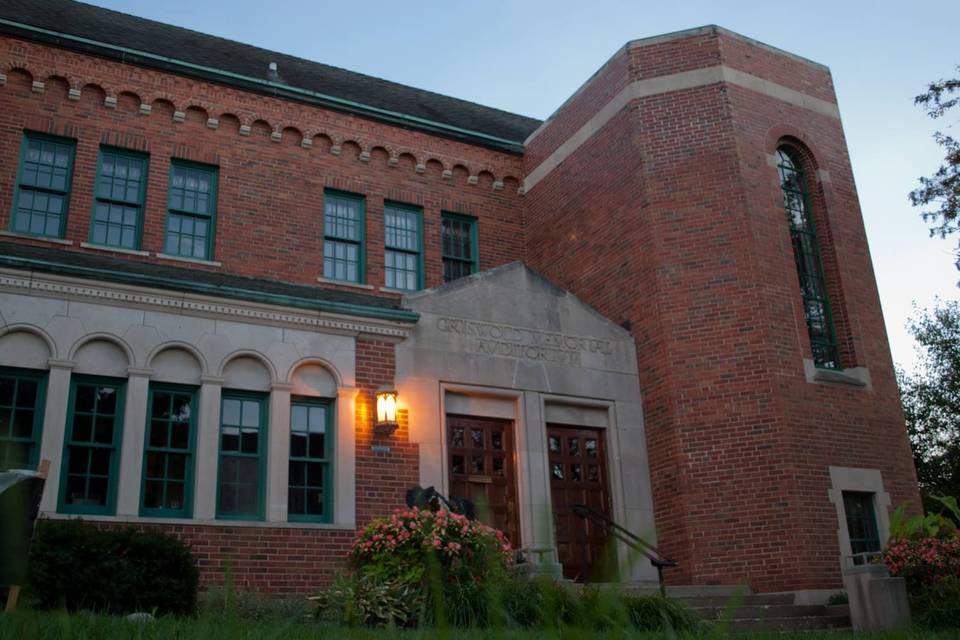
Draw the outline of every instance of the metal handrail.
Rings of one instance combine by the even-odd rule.
[[[653,566],[657,569],[659,586],[661,594],[665,596],[665,587],[663,577],[663,569],[679,566],[677,561],[664,557],[655,547],[638,536],[599,512],[583,504],[573,504],[570,509],[576,516],[584,520],[589,520],[605,529],[607,533],[648,558]],[[583,543],[584,554],[586,554],[586,545]],[[588,565],[586,556],[584,566]]]

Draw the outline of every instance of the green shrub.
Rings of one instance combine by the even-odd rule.
[[[200,614],[235,616],[243,621],[296,620],[304,620],[310,617],[312,610],[310,602],[305,597],[293,598],[270,597],[247,591],[236,591],[231,588],[214,587],[201,592],[198,596],[198,610]]]
[[[631,625],[641,631],[661,631],[688,632],[696,630],[703,625],[702,621],[692,612],[685,608],[679,602],[660,596],[622,596],[622,602]]]
[[[953,521],[939,514],[930,514],[906,518],[902,506],[895,511],[891,521],[891,537],[883,553],[883,560],[892,575],[905,578],[913,616],[920,625],[931,627],[960,628],[960,535]],[[960,511],[955,498],[939,496],[938,501],[950,512],[955,519],[960,520]]]
[[[318,620],[340,626],[393,627],[408,627],[416,624],[424,607],[424,593],[416,586],[370,574],[363,574],[347,578],[338,576],[333,586],[312,599],[317,605],[316,616]]]
[[[921,626],[934,629],[955,629],[960,628],[960,577],[946,577],[925,585],[923,589],[911,593],[911,608],[915,622]]]
[[[87,609],[121,614],[136,611],[182,614],[191,614],[196,610],[198,569],[188,546],[172,536],[153,530],[140,531],[132,528],[102,530],[79,520],[60,521],[43,520],[38,522],[31,549],[29,565],[28,596],[40,608],[65,607],[70,610]]]

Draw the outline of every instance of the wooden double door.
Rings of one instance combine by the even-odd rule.
[[[448,441],[449,496],[468,498],[474,503],[479,520],[504,532],[515,549],[521,546],[518,507],[513,423],[509,420],[447,414]]]
[[[563,425],[547,424],[548,459],[556,541],[559,557],[565,578],[581,582],[610,580],[616,577],[616,550],[614,545],[608,543],[608,536],[603,528],[574,514],[572,507],[579,504],[586,506],[607,518],[611,516],[610,498],[606,462],[607,453],[603,430]]]

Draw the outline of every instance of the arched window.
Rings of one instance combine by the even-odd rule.
[[[808,190],[808,183],[799,154],[789,146],[780,146],[777,150],[777,163],[784,204],[790,226],[791,237],[814,363],[818,368],[841,369],[836,331],[834,326],[817,238],[815,222]]]

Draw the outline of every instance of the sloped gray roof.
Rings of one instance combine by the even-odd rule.
[[[102,43],[134,51],[123,56],[124,61],[172,70],[191,75],[205,75],[177,61],[264,81],[271,80],[282,85],[324,95],[333,99],[333,109],[339,100],[343,110],[352,111],[347,102],[443,125],[437,133],[470,140],[470,132],[510,142],[519,149],[526,137],[540,125],[539,120],[358,73],[210,35],[70,0],[0,0],[0,32],[26,37],[73,49],[106,55],[107,51],[94,45]],[[268,76],[269,62],[277,62],[280,79]],[[396,118],[394,122],[415,128],[431,128]],[[270,93],[283,95],[282,88],[272,84]],[[155,59],[149,56],[137,56],[135,52],[143,52],[170,60]],[[96,42],[85,42],[76,38],[57,37],[59,33]],[[229,83],[244,85],[241,78]],[[35,29],[24,29],[21,25],[28,25]]]

